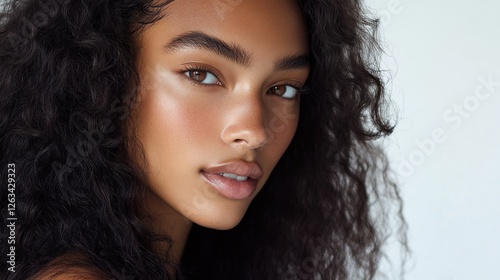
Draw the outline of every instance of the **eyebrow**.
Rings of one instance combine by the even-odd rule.
[[[241,47],[237,45],[227,43],[217,38],[202,32],[196,31],[180,34],[164,46],[165,50],[170,51],[176,51],[185,48],[195,48],[207,50],[222,56],[236,63],[247,67],[251,65],[252,56]],[[285,56],[276,60],[275,62],[275,71],[281,71],[309,67],[309,59],[307,54],[302,54],[296,55]]]
[[[206,34],[201,32],[190,32],[179,35],[175,38],[165,46],[165,49],[170,50],[176,50],[184,48],[196,48],[208,50],[215,53],[223,56],[232,61],[244,66],[250,66],[251,56],[241,48],[238,46],[229,44],[219,39]]]
[[[276,71],[280,71],[305,68],[309,67],[309,56],[306,54],[301,54],[303,55],[298,55],[286,56],[275,61],[275,69]]]

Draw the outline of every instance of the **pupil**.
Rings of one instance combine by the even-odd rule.
[[[193,78],[195,80],[199,81],[203,81],[206,77],[206,73],[202,71],[195,71],[191,72],[191,78]]]
[[[275,86],[275,92],[276,94],[281,96],[282,95],[283,95],[285,91],[285,87],[283,86]]]

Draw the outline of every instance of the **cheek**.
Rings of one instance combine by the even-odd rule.
[[[275,139],[282,145],[290,142],[292,139],[296,131],[299,119],[299,112],[297,103],[292,105],[294,106],[284,107],[286,106],[274,108],[273,107],[271,117],[269,123],[269,127],[268,131],[270,132],[271,139]]]
[[[199,153],[203,150],[204,146],[208,145],[207,140],[217,136],[215,133],[217,124],[217,120],[206,107],[202,103],[190,98],[182,98],[182,92],[172,92],[170,87],[163,87],[163,88],[150,91],[144,92],[142,101],[139,106],[137,112],[137,135],[144,148],[146,154],[146,158],[150,166],[160,166],[169,163],[178,163],[188,161],[196,160],[196,154],[200,155]],[[206,121],[209,118],[210,122]]]
[[[274,161],[278,161],[287,148],[292,140],[297,128],[299,117],[298,103],[291,106],[274,107],[269,115],[266,129],[269,137],[268,153],[271,153]]]

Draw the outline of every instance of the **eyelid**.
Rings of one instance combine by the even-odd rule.
[[[299,92],[302,92],[305,86],[301,83],[293,80],[288,80],[290,81],[285,81],[278,83],[272,86],[279,86],[283,85],[286,86],[290,86],[294,88]]]
[[[295,81],[291,80],[289,81],[284,81],[277,83],[276,83],[269,87],[270,88],[266,91],[269,92],[269,90],[270,90],[275,87],[282,86],[287,86],[291,87],[296,91],[296,95],[292,98],[283,97],[282,95],[275,95],[278,97],[286,100],[292,102],[298,100],[303,91],[303,90],[305,86],[302,85],[302,83]]]
[[[184,73],[188,71],[196,71],[194,70],[204,71],[208,72],[215,76],[220,83],[220,87],[224,84],[221,73],[216,69],[213,67],[205,64],[199,63],[187,63],[182,65],[183,67],[184,68],[180,71],[185,77]],[[199,85],[206,86],[213,86],[215,85],[208,84],[204,84],[194,81],[188,77],[190,81]]]
[[[182,64],[183,68],[180,72],[180,74],[188,79],[188,81],[196,85],[201,86],[224,86],[224,82],[221,77],[221,73],[215,68],[209,65],[202,63],[195,63],[193,62],[191,63]],[[295,80],[283,80],[283,81],[273,84],[268,90],[273,87],[278,86],[289,86],[294,88],[297,92],[297,96],[293,98],[289,98],[281,97],[284,99],[291,101],[297,100],[299,96],[303,94],[309,94],[310,88],[302,83]],[[186,77],[185,72],[190,71],[195,71],[195,70],[208,72],[215,76],[215,77],[219,82],[221,84],[206,84],[198,82],[188,77]]]

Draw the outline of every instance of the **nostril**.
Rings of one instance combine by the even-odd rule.
[[[234,138],[232,142],[240,146],[244,146],[247,148],[252,149],[256,149],[263,146],[268,142],[269,138],[266,132],[264,130],[263,132],[255,133],[248,132],[242,137]]]

